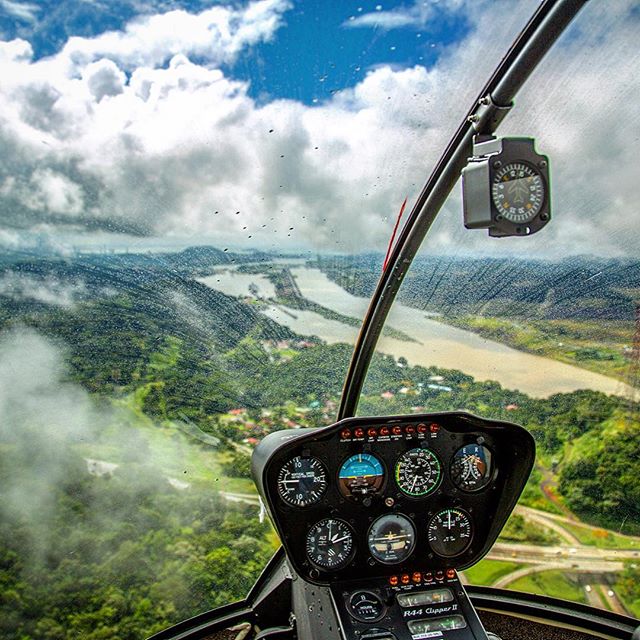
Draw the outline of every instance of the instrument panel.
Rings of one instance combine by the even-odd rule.
[[[476,563],[491,547],[515,505],[533,465],[535,449],[531,435],[520,426],[510,423],[485,420],[464,412],[443,413],[379,418],[349,418],[327,428],[276,432],[266,437],[255,450],[251,471],[295,571],[306,580],[323,585],[346,579],[401,575],[406,572],[461,569]]]

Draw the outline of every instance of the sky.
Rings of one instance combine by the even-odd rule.
[[[259,0],[234,2],[134,0],[0,1],[0,245],[13,250],[37,246],[64,252],[73,247],[177,247],[195,244],[293,251],[384,251],[403,198],[412,205],[444,147],[494,67],[538,4],[532,0],[424,0],[399,2]],[[640,254],[638,168],[640,55],[635,44],[640,14],[633,0],[611,3],[592,1],[538,69],[520,97],[501,134],[536,136],[539,151],[551,155],[553,221],[532,239],[489,240],[484,232],[463,230],[460,191],[456,188],[428,239],[428,250],[443,252],[632,255]]]

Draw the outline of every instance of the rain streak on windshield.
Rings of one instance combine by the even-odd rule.
[[[280,0],[219,4],[202,0],[97,3],[67,2],[2,2],[0,17],[0,137],[3,149],[0,167],[0,492],[1,636],[9,639],[138,638],[244,596],[280,542],[261,512],[248,469],[252,448],[272,430],[332,423],[353,345],[403,198],[414,199],[470,103],[538,3],[514,2],[496,19],[494,2],[296,3]],[[459,195],[452,196],[408,276],[374,358],[359,411],[372,413],[463,408],[524,423],[539,440],[540,460],[523,505],[504,534],[502,559],[491,558],[465,576],[469,581],[500,585],[519,569],[506,546],[515,542],[552,549],[569,565],[573,552],[611,547],[626,549],[620,562],[600,573],[540,572],[504,584],[640,613],[633,556],[639,524],[636,476],[623,475],[637,445],[637,413],[633,413],[634,313],[639,281],[632,143],[637,137],[637,55],[630,36],[639,19],[630,2],[606,10],[595,2],[544,63],[505,125],[505,132],[535,136],[554,164],[554,220],[537,238],[496,243],[461,229]],[[603,483],[603,446],[609,456]]]

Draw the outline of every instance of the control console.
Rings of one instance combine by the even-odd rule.
[[[312,597],[326,619],[329,605],[342,638],[381,638],[412,639],[438,637],[478,639],[486,637],[455,572],[477,563],[492,546],[513,509],[531,471],[535,455],[533,437],[520,426],[507,422],[486,420],[461,411],[405,416],[347,419],[325,428],[281,431],[268,435],[253,452],[252,475],[283,545],[294,577],[315,588],[299,592],[301,607]],[[323,630],[309,628],[310,637],[330,637],[323,615],[316,616]]]

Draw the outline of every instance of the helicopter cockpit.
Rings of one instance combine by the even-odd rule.
[[[640,639],[640,245],[638,240],[639,6],[635,0],[428,0],[322,3],[285,0],[152,0],[142,3],[0,1],[0,136],[5,148],[0,168],[0,475],[0,635],[10,640],[575,640]]]

